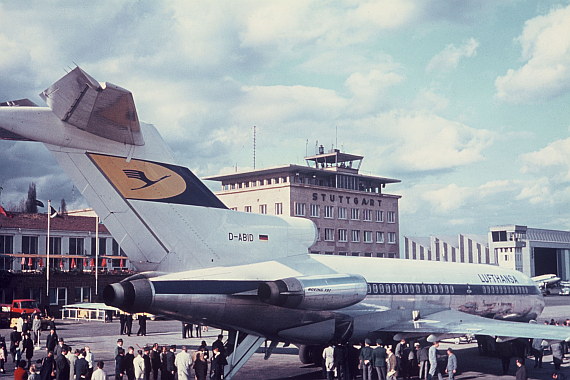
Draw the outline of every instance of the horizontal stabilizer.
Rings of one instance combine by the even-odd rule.
[[[9,101],[0,103],[0,107],[37,107],[37,105],[28,99],[20,99],[18,100]],[[6,140],[25,141],[33,141],[32,139],[26,138],[15,133],[2,128],[0,128],[0,139]]]
[[[0,103],[0,107],[15,107],[19,106],[24,107],[37,107],[37,105],[30,100],[28,99],[18,99],[20,100],[9,101]]]
[[[40,96],[61,120],[85,131],[101,137],[122,143],[133,145],[144,145],[144,141],[142,136],[134,102],[131,92],[117,86],[107,83],[101,84],[78,67],[77,67],[40,94]]]

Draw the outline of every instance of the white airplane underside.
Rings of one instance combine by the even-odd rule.
[[[570,338],[565,329],[529,323],[540,315],[544,307],[542,295],[535,282],[522,273],[488,265],[409,261],[390,259],[312,255],[306,254],[316,238],[316,226],[308,219],[279,217],[231,211],[187,168],[177,165],[173,155],[153,126],[139,122],[131,92],[107,83],[101,85],[77,67],[40,95],[50,107],[37,107],[27,99],[0,104],[0,138],[43,142],[72,180],[141,273],[104,289],[104,299],[107,304],[127,311],[166,315],[176,319],[223,328],[232,332],[226,377],[230,379],[265,340],[272,340],[268,353],[279,342],[319,347],[333,339],[356,343],[366,338],[422,338],[441,339],[471,334],[488,335],[506,339],[521,337],[561,341]]]

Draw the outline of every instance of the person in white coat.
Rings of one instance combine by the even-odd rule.
[[[137,356],[135,357],[133,361],[135,376],[135,380],[143,380],[145,375],[145,367],[143,355],[143,351],[142,350],[138,350],[137,352]]]
[[[327,376],[327,380],[333,380],[334,376],[334,371],[335,367],[334,362],[334,348],[332,343],[330,343],[323,351],[323,352],[322,356],[324,360],[324,364]]]
[[[175,360],[175,366],[177,369],[178,376],[178,380],[190,380],[190,376],[191,368],[193,361],[191,355],[187,351],[187,347],[182,345],[182,351],[177,354]]]

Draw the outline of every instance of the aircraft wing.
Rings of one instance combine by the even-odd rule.
[[[433,334],[437,339],[444,339],[451,336],[459,336],[471,334],[518,338],[538,338],[553,341],[557,341],[570,340],[570,329],[562,327],[559,329],[554,329],[550,326],[533,323],[514,322],[491,319],[477,316],[454,310],[448,310],[437,312],[429,315],[416,321],[410,321],[393,325],[382,330],[385,330],[411,334],[418,333],[418,335]]]

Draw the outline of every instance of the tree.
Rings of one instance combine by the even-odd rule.
[[[38,211],[38,207],[36,195],[36,184],[34,183],[30,183],[28,192],[28,196],[25,202],[25,212],[28,213],[37,213]]]

